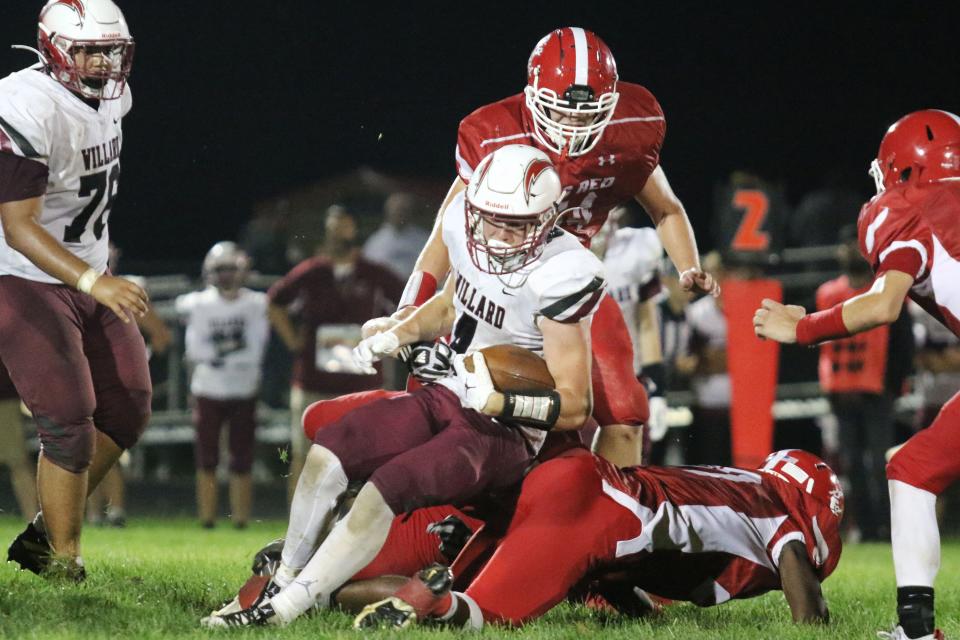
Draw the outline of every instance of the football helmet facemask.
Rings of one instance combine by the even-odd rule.
[[[41,59],[54,79],[72,91],[86,98],[106,100],[117,99],[123,94],[132,67],[134,42],[122,13],[113,0],[50,0],[41,11],[38,26],[38,48]]]
[[[499,275],[514,273],[538,258],[557,217],[556,203],[562,193],[560,178],[544,151],[525,145],[507,145],[486,156],[479,164],[466,190],[465,205],[466,236],[469,254],[475,266],[483,272]]]
[[[226,292],[235,292],[244,284],[250,268],[250,257],[232,241],[221,241],[212,246],[204,258],[202,270],[202,274],[206,283]]]
[[[586,153],[594,148],[613,115],[619,96],[616,90],[617,74],[615,60],[608,46],[593,32],[577,27],[570,27],[555,30],[541,39],[534,49],[528,61],[528,83],[524,90],[525,103],[533,118],[535,134],[539,142],[555,153],[575,157]]]

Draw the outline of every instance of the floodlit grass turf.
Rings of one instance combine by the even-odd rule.
[[[82,587],[50,584],[29,573],[18,573],[11,564],[0,563],[0,638],[109,638],[264,637],[321,639],[361,637],[350,629],[350,617],[336,612],[298,621],[289,627],[228,631],[200,630],[198,620],[222,600],[232,595],[247,576],[252,555],[260,546],[282,532],[282,522],[258,523],[239,533],[225,524],[212,531],[200,530],[192,521],[132,520],[126,530],[89,528],[84,533],[84,554],[88,567],[88,581]],[[894,617],[894,583],[888,545],[860,545],[846,548],[838,570],[824,585],[834,622],[828,627],[796,627],[789,622],[789,612],[780,592],[703,610],[691,605],[670,606],[658,620],[640,621],[598,615],[585,608],[563,605],[519,632],[488,628],[483,635],[556,640],[593,637],[615,640],[706,638],[750,640],[817,638],[873,638],[876,630],[887,627]],[[940,625],[950,637],[960,637],[958,610],[960,599],[960,543],[952,541],[945,544],[937,595]],[[3,551],[22,526],[19,521],[3,515],[0,519],[0,541]],[[409,639],[451,637],[457,632],[411,630],[402,634]]]

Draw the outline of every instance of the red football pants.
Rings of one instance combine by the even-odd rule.
[[[960,392],[951,398],[942,408],[930,426],[914,435],[893,457],[887,466],[887,479],[897,480],[926,491],[939,495],[960,476]]]
[[[615,556],[617,541],[631,539],[641,534],[641,522],[628,511],[604,495],[593,456],[577,450],[543,464],[531,472],[525,480],[515,516],[506,535],[491,558],[465,592],[482,610],[486,622],[517,624],[541,615],[566,598],[568,592],[596,563],[612,560]]]
[[[633,351],[632,342],[620,308],[609,294],[605,294],[592,321],[591,336],[593,359],[592,369],[593,415],[601,427],[612,424],[641,425],[650,417],[646,390],[636,377],[633,367]]]

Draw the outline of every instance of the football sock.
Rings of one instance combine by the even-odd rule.
[[[896,480],[892,480],[888,482],[891,505],[891,534],[894,565],[897,587],[909,586],[932,587],[940,565],[940,540],[936,516],[936,496],[929,492]]]
[[[918,638],[932,634],[935,630],[934,607],[934,589],[930,587],[907,586],[897,588],[897,609],[900,625],[909,638]]]
[[[328,606],[330,594],[341,586],[357,572],[371,562],[383,546],[395,515],[374,485],[368,482],[359,493],[348,515],[336,525],[295,580],[270,601],[281,621],[288,623],[318,603],[322,607]]]
[[[302,569],[313,555],[319,542],[319,538],[329,519],[333,516],[338,500],[347,488],[348,480],[339,459],[329,450],[314,443],[309,450],[304,467],[299,478],[291,506],[289,522],[282,554],[282,563],[290,570],[296,571]]]

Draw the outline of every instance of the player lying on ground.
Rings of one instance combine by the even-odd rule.
[[[468,192],[455,199],[443,214],[444,239],[455,269],[442,292],[393,329],[366,339],[356,349],[357,361],[366,367],[406,345],[453,333],[454,350],[461,354],[454,358],[454,374],[411,393],[365,405],[316,435],[294,497],[281,566],[274,577],[275,595],[253,609],[204,619],[209,627],[289,622],[316,605],[327,606],[330,594],[378,555],[395,515],[423,506],[466,502],[485,492],[508,488],[518,482],[551,429],[572,430],[580,428],[590,415],[590,319],[604,290],[601,263],[570,234],[554,228],[560,179],[543,152],[514,144],[485,157]],[[479,349],[507,343],[542,354],[556,387],[540,392],[504,393],[496,391]],[[321,534],[351,480],[365,482],[348,514],[321,541]]]
[[[759,470],[716,467],[640,467],[618,470],[608,462],[583,451],[573,450],[536,468],[526,477],[511,526],[492,556],[463,593],[449,591],[452,577],[443,567],[431,566],[404,584],[393,596],[366,607],[356,620],[357,627],[405,626],[416,620],[437,620],[478,629],[485,622],[519,624],[544,614],[574,591],[593,593],[623,613],[632,614],[645,609],[635,589],[706,607],[782,588],[796,622],[828,622],[829,613],[819,585],[836,569],[842,549],[838,529],[843,510],[843,493],[835,475],[822,460],[806,452],[792,449],[771,454]],[[338,595],[342,602],[361,594],[367,583],[346,586]],[[393,577],[376,586],[396,585]],[[471,542],[460,556],[469,556]]]
[[[860,249],[877,276],[870,290],[825,311],[809,314],[801,307],[765,300],[754,316],[755,335],[785,343],[810,345],[859,333],[897,320],[907,296],[960,337],[960,238],[957,234],[957,222],[960,217],[960,117],[938,109],[910,113],[888,129],[870,171],[879,193],[862,207],[858,223]],[[960,476],[960,393],[945,404],[932,425],[912,437],[890,460],[887,469],[891,502],[891,534],[898,593],[898,625],[884,635],[892,640],[942,638],[942,633],[935,629],[933,587],[940,560],[935,498]]]

